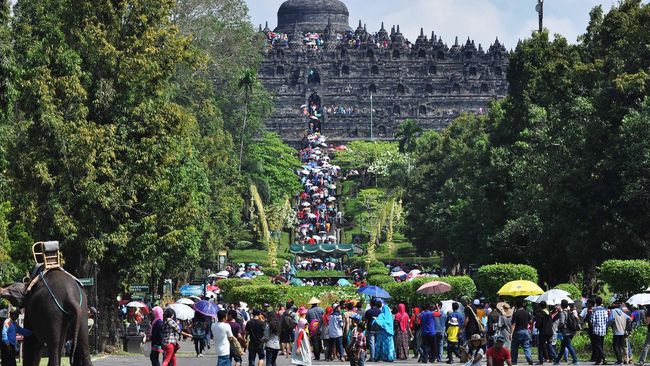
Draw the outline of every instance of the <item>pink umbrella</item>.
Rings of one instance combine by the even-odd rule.
[[[445,282],[439,281],[433,281],[422,285],[416,292],[421,295],[427,295],[442,294],[448,292],[452,289],[451,285]]]

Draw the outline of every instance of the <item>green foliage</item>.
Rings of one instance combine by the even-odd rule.
[[[394,187],[396,182],[403,181],[404,172],[406,169],[407,162],[404,156],[398,152],[398,144],[391,142],[374,141],[370,142],[366,141],[352,141],[347,145],[347,150],[337,152],[332,163],[341,166],[343,170],[357,170],[360,175],[360,183],[362,188],[366,188],[372,185],[382,187]]]
[[[368,276],[378,275],[382,275],[386,276],[389,275],[389,269],[387,268],[382,264],[382,265],[380,268],[379,266],[373,267],[370,268],[367,273]]]
[[[266,268],[265,267],[264,272],[267,276],[274,277],[279,275],[280,273],[279,269],[275,268]]]
[[[294,149],[284,143],[276,133],[264,133],[261,139],[251,147],[251,163],[255,163],[255,167],[249,167],[253,181],[255,182],[262,197],[268,202],[280,204],[288,197],[293,197],[301,188],[299,180],[297,179],[296,172],[301,166]]]
[[[412,153],[416,148],[416,142],[417,138],[423,131],[416,121],[409,118],[407,118],[398,128],[397,132],[395,134],[395,138],[399,143],[399,153]]]
[[[554,289],[558,289],[566,291],[571,295],[568,296],[572,299],[581,299],[582,295],[582,291],[575,285],[571,283],[564,283],[558,285],[554,287]]]
[[[388,275],[374,274],[376,275],[369,275],[367,278],[367,283],[371,285],[375,285],[377,286],[384,287],[395,282],[394,278]]]
[[[643,292],[647,288],[650,281],[650,261],[644,260],[606,260],[599,268],[600,277],[604,282],[608,284],[609,288],[616,293],[623,295],[628,295],[639,292]]]
[[[249,307],[260,308],[264,303],[268,303],[274,306],[277,304],[285,304],[292,299],[297,306],[305,306],[312,296],[320,299],[323,305],[332,303],[339,300],[345,300],[360,299],[359,295],[354,287],[305,286],[301,287],[266,285],[259,286],[255,285],[236,287],[229,291],[223,291],[225,300],[231,303],[238,301],[243,301],[248,303]]]
[[[386,286],[385,288],[391,296],[390,303],[395,304],[402,303],[412,305],[418,304],[423,305],[439,301],[451,299],[458,300],[464,297],[473,298],[476,294],[476,286],[471,278],[467,276],[448,276],[450,277],[432,278],[418,278],[409,282],[395,282]],[[442,281],[452,285],[452,290],[445,294],[426,296],[416,294],[418,288],[427,283],[434,281]]]
[[[476,284],[481,292],[486,298],[495,299],[498,291],[502,286],[511,281],[520,280],[528,280],[536,283],[538,280],[537,270],[531,266],[518,264],[494,264],[480,267],[475,275]]]

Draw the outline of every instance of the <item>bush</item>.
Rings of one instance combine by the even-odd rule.
[[[600,277],[604,282],[608,284],[610,289],[616,293],[627,295],[645,290],[650,282],[650,261],[644,260],[607,260],[600,265],[599,270]]]
[[[569,297],[574,300],[578,300],[582,298],[582,293],[580,289],[576,286],[574,284],[568,283],[564,283],[556,286],[553,288],[566,291],[569,293]]]
[[[236,287],[244,286],[249,285],[251,284],[251,280],[247,280],[236,278],[228,278],[230,279],[225,279],[217,281],[217,285],[222,293],[227,293],[231,291]]]
[[[376,275],[368,276],[367,281],[368,284],[373,285],[379,286],[383,288],[389,284],[395,283],[395,279],[392,277],[387,275],[377,274]]]
[[[264,268],[264,272],[267,276],[274,277],[278,276],[280,273],[279,269],[275,268]]]
[[[408,304],[412,306],[418,304],[424,305],[428,303],[451,299],[459,299],[463,297],[473,298],[476,293],[476,287],[472,279],[467,276],[449,276],[451,277],[434,278],[428,277],[418,278],[409,282],[396,282],[385,287],[391,296],[390,302],[395,305],[401,303]],[[452,285],[452,290],[444,294],[428,296],[418,295],[416,292],[419,287],[426,283],[438,280]]]
[[[477,272],[474,278],[477,286],[483,296],[493,300],[497,298],[497,293],[503,285],[511,281],[518,280],[528,280],[537,283],[538,279],[537,270],[531,266],[519,264],[494,264],[480,267]]]
[[[383,267],[382,268],[374,267],[375,268],[370,268],[367,273],[367,275],[368,277],[376,275],[383,275],[385,276],[389,275],[389,271],[387,268]]]
[[[360,296],[354,287],[345,287],[311,286],[296,287],[284,285],[280,286],[276,285],[256,285],[249,282],[249,286],[242,286],[233,288],[230,292],[224,294],[224,299],[231,304],[240,301],[248,303],[251,308],[261,308],[265,302],[275,307],[279,304],[285,304],[291,300],[298,306],[308,306],[307,302],[313,297],[319,298],[323,305],[331,305],[334,301],[345,300],[359,300]]]

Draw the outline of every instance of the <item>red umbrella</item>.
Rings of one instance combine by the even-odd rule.
[[[439,281],[433,281],[422,285],[416,292],[421,295],[427,295],[442,294],[448,292],[452,289],[451,285],[445,282]]]

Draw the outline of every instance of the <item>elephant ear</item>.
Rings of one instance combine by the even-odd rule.
[[[14,307],[18,308],[22,308],[24,305],[24,299],[26,295],[26,288],[25,284],[21,283],[15,283],[0,289],[0,297],[7,299]]]

